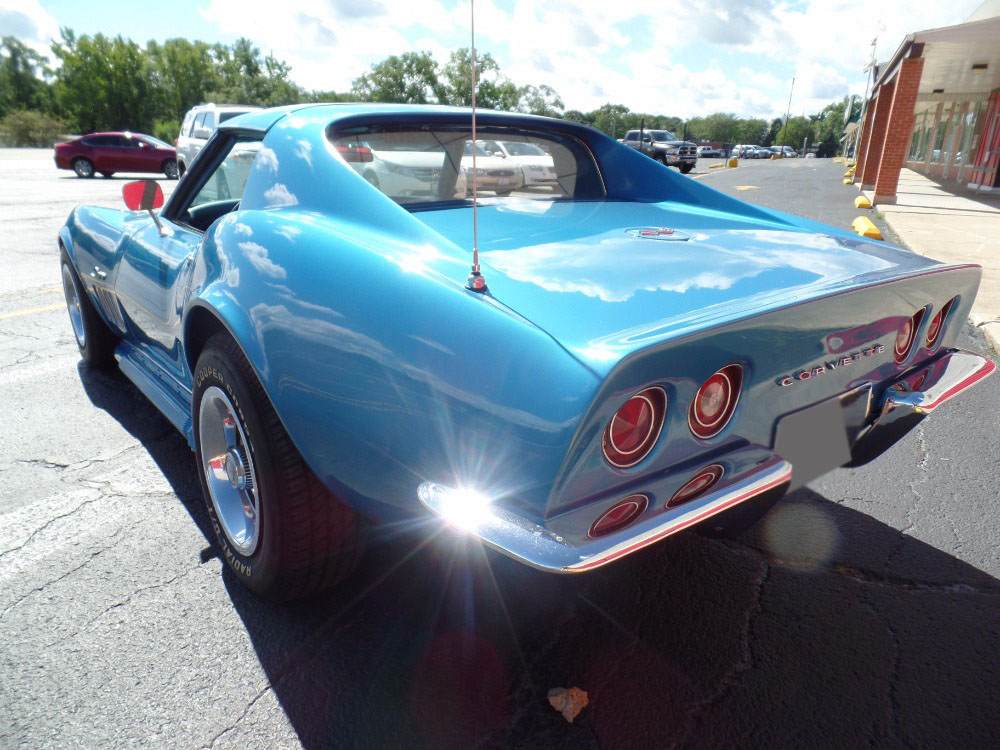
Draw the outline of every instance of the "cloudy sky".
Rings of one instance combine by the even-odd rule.
[[[726,110],[745,116],[771,117],[785,112],[791,79],[795,77],[792,114],[813,113],[835,98],[865,90],[863,69],[877,35],[879,60],[888,58],[908,32],[963,22],[982,0],[677,0],[620,5],[606,0],[476,0],[477,48],[491,52],[515,83],[549,84],[559,92],[567,107],[587,111],[609,102],[622,103],[632,109],[687,117]],[[452,48],[469,45],[469,0],[187,0],[145,3],[129,0],[0,0],[0,34],[12,34],[43,49],[64,25],[79,33],[121,34],[141,43],[175,37],[230,42],[242,35],[292,65],[294,80],[305,88],[345,91],[356,77],[380,58],[410,50],[427,50],[443,61]]]

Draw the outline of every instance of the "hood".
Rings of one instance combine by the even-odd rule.
[[[677,203],[506,201],[479,207],[479,258],[492,296],[545,330],[597,371],[635,349],[676,337],[706,325],[715,325],[856,286],[898,277],[937,263],[920,256],[828,227],[801,222],[827,231],[818,233],[796,225],[800,220],[774,213],[770,220]],[[421,212],[415,215],[461,248],[472,248],[471,209]],[[643,236],[643,228],[671,228],[674,233]]]

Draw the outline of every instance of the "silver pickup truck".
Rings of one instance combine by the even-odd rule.
[[[625,135],[623,143],[661,162],[665,165],[678,167],[681,173],[686,174],[693,169],[697,161],[697,148],[695,143],[678,139],[672,132],[664,130],[653,129],[641,131],[641,139],[639,130],[630,130]]]

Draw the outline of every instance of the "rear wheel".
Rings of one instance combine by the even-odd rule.
[[[177,162],[173,159],[168,159],[163,162],[162,169],[165,175],[169,179],[178,179],[179,175]]]
[[[79,178],[92,178],[94,175],[94,165],[89,159],[82,157],[77,157],[72,163],[73,170]]]
[[[75,269],[64,249],[61,254],[61,271],[64,293],[74,334],[81,356],[91,367],[102,369],[109,367],[114,361],[113,353],[118,341],[117,337],[100,317],[90,300],[86,295]]]
[[[380,183],[378,178],[376,174],[372,171],[368,171],[363,174],[365,180],[369,182],[371,185],[377,189],[380,189]]]
[[[214,533],[228,567],[246,586],[262,597],[274,600],[288,600],[305,596],[346,578],[358,565],[364,546],[366,528],[362,519],[327,490],[305,463],[289,437],[249,363],[231,337],[221,332],[210,338],[196,364],[193,406],[194,431],[201,484]]]

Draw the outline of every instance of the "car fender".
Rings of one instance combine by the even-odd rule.
[[[418,507],[416,488],[427,480],[474,488],[519,504],[525,512],[540,517],[578,426],[600,384],[600,379],[543,331],[491,298],[465,289],[466,263],[368,226],[349,225],[308,211],[242,210],[215,222],[195,261],[192,292],[185,319],[185,346],[192,368],[198,334],[190,324],[211,310],[242,348],[289,435],[313,471],[339,496],[375,516]]]

